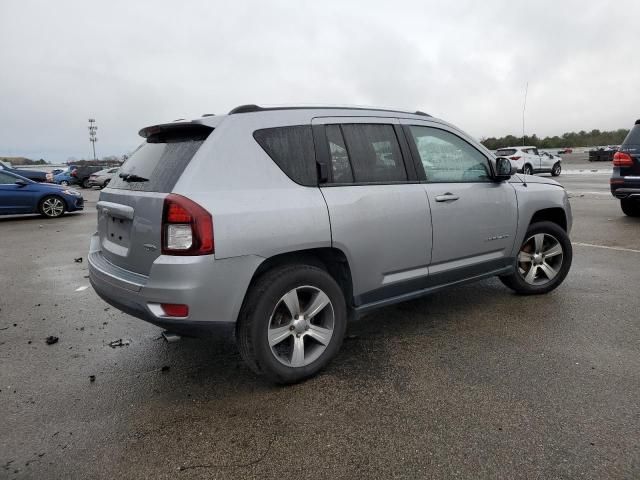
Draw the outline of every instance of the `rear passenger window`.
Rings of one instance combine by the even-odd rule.
[[[344,124],[339,127],[343,134],[348,162],[352,171],[353,182],[360,183],[375,183],[400,182],[408,179],[399,144],[393,126],[381,124]],[[345,171],[343,156],[332,154],[332,165],[333,171]],[[330,130],[333,126],[328,126],[327,134],[331,145],[330,133],[337,135],[337,130]],[[349,176],[345,172],[344,177],[347,183]],[[339,179],[334,177],[334,182],[341,183]],[[339,142],[333,144],[339,147]]]
[[[294,126],[270,128],[255,131],[253,135],[255,139],[262,148],[289,178],[299,184],[307,186],[317,186],[317,176],[314,145],[311,126]]]
[[[329,149],[331,158],[332,172],[332,183],[353,183],[354,181],[353,175],[348,155],[342,134],[338,125],[328,125],[326,128],[326,134],[329,145]]]

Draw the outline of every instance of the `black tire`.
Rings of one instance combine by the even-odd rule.
[[[518,254],[514,260],[514,273],[500,277],[502,283],[519,294],[526,295],[534,295],[547,293],[558,287],[565,279],[570,269],[572,261],[572,247],[570,239],[566,231],[554,222],[542,221],[530,225],[524,238],[524,242],[520,249],[526,248],[527,240],[538,234],[546,234],[555,238],[562,247],[562,262],[557,273],[553,279],[542,284],[536,285],[527,282],[520,271],[520,265],[525,265],[519,263]]]
[[[91,187],[89,178],[88,177],[84,179],[83,179],[81,184],[82,188],[83,188],[87,189]]]
[[[560,175],[562,170],[560,162],[557,162],[557,163],[553,165],[551,173],[552,176],[556,177]]]
[[[66,208],[66,204],[64,200],[60,197],[56,195],[50,195],[43,198],[40,202],[38,206],[38,210],[41,216],[48,218],[58,218],[62,216],[65,212]],[[57,207],[61,205],[61,209]]]
[[[622,199],[620,202],[623,213],[628,216],[633,217],[640,217],[640,201],[628,199]]]
[[[274,268],[260,277],[250,289],[241,310],[236,329],[239,350],[243,359],[255,373],[266,376],[271,381],[281,384],[292,384],[313,376],[326,366],[339,350],[345,334],[347,322],[347,308],[342,290],[332,277],[324,270],[315,266],[298,264]],[[268,333],[270,322],[283,296],[292,289],[307,286],[319,289],[329,297],[333,311],[333,333],[326,347],[319,357],[307,365],[299,367],[287,366],[277,359],[269,344]]]
[[[100,188],[103,189],[107,187],[110,181],[109,179],[107,180],[105,180],[105,181]]]
[[[525,164],[523,168],[523,174],[529,175],[533,175],[533,169],[530,164]]]
[[[69,182],[65,180],[62,180],[60,183],[60,185],[64,186],[68,186],[69,184]]]

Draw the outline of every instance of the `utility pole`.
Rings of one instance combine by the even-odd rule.
[[[92,144],[93,154],[93,158],[95,162],[97,160],[95,150],[95,144],[98,140],[97,136],[97,130],[98,128],[96,124],[96,120],[92,118],[88,118],[89,125],[88,127],[89,131],[89,137],[90,143]]]
[[[528,83],[527,81],[525,91],[523,108],[522,117],[522,124],[523,142],[523,146],[525,146],[525,116],[526,104],[528,89]]]

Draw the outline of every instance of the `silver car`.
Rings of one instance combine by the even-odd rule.
[[[561,285],[573,261],[569,233],[573,219],[566,190],[552,179],[516,174],[508,158],[496,157],[474,139],[452,125],[424,113],[341,107],[297,107],[265,108],[246,104],[226,114],[151,126],[139,131],[146,140],[99,195],[97,232],[92,236],[89,257],[91,285],[106,302],[129,314],[181,335],[231,334],[250,368],[278,383],[297,382],[320,371],[340,349],[349,317],[354,319],[371,310],[428,294],[447,286],[498,276],[506,286],[521,294],[544,294]]]

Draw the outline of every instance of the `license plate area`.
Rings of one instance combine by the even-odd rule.
[[[107,240],[119,246],[128,247],[130,243],[131,220],[120,218],[113,216],[107,216]]]

